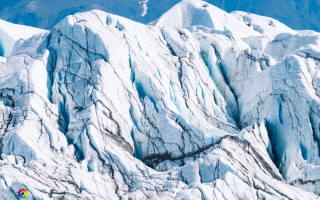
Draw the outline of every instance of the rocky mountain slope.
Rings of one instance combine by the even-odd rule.
[[[91,10],[92,9],[98,9],[134,20],[146,24],[156,20],[170,8],[182,0],[123,0],[119,1],[107,0],[93,0],[89,1],[83,0],[57,0],[53,1],[41,0],[11,0],[9,1],[0,1],[0,18],[14,23],[18,23],[46,29],[50,29],[68,15]],[[254,1],[244,0],[207,0],[207,2],[220,8],[228,12],[239,10],[266,16],[279,20],[295,30],[307,29],[320,31],[320,1],[316,0],[265,0]]]
[[[0,60],[0,139],[1,143],[0,178],[0,199],[15,199],[19,188],[27,188],[30,199],[217,199],[320,199],[320,163],[319,154],[320,130],[319,95],[320,37],[318,33],[307,31],[294,31],[274,19],[243,13],[229,14],[203,1],[184,0],[166,13],[153,25],[148,26],[98,10],[75,14],[64,19],[50,31],[44,31],[24,40],[17,40],[9,56]]]

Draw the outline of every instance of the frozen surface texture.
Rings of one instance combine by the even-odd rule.
[[[16,41],[20,39],[27,39],[34,35],[46,31],[41,29],[40,29],[22,25],[13,24],[0,19],[0,63],[3,59],[1,57],[9,57],[14,47]]]
[[[284,32],[294,34],[297,32],[293,30],[288,27],[277,20],[267,17],[257,15],[240,11],[235,11],[230,14],[232,15],[250,27],[254,30],[262,34],[263,35],[273,39],[275,36],[279,34]]]
[[[186,23],[179,23],[177,28],[159,26],[146,26],[115,15],[96,10],[69,16],[56,25],[50,32],[43,32],[16,44],[11,56],[0,62],[0,149],[1,153],[0,168],[0,199],[16,199],[16,191],[23,187],[28,190],[30,199],[137,199],[219,199],[319,199],[316,195],[320,194],[320,161],[319,156],[320,130],[319,95],[320,37],[316,34],[296,33],[284,28],[274,38],[266,36],[268,32],[256,31],[238,19],[200,0],[195,4],[185,1],[173,9],[190,6],[181,13],[198,12],[200,16],[212,22],[214,26],[193,23],[195,15]],[[262,19],[258,16],[251,16],[253,24]],[[248,27],[249,32],[237,31],[242,27]],[[171,19],[169,11],[164,17]]]
[[[66,16],[81,12],[97,9],[118,15],[143,23],[149,23],[157,19],[173,6],[181,1],[181,0],[105,0],[56,0],[52,1],[44,0],[2,0],[0,3],[0,18],[7,21],[47,29],[51,29]],[[320,0],[230,0],[207,0],[205,1],[220,8],[228,12],[239,10],[271,17],[280,21],[293,29],[301,30],[306,29],[320,31]]]
[[[239,23],[239,21],[233,16],[220,9],[205,2],[197,0],[183,0],[172,8],[162,16],[155,22],[154,22],[157,27],[171,27],[176,28],[196,26],[204,27],[218,31],[223,31],[230,34],[236,33],[240,37],[256,36],[260,36],[261,34],[249,27],[244,23]]]

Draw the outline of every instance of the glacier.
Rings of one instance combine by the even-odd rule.
[[[10,23],[0,19],[0,57],[9,57],[14,48],[15,43],[19,40],[22,39],[27,39],[34,35],[45,31],[45,30],[27,26],[15,24]]]
[[[159,1],[153,0],[123,0],[119,1],[109,0],[92,0],[89,2],[85,0],[72,1],[56,0],[51,2],[46,0],[18,0],[4,1],[0,1],[0,18],[13,23],[23,24],[46,29],[51,29],[66,16],[80,12],[88,11],[92,9],[96,9],[103,10],[110,13],[122,16],[141,23],[148,23],[157,19],[169,9],[182,0],[163,0]],[[306,1],[298,0],[261,0],[257,1],[239,0],[207,0],[205,1],[220,8],[228,12],[239,10],[266,16],[276,19],[284,23],[291,28],[300,30],[307,29],[319,31],[320,23],[319,24],[320,14],[320,1],[316,0],[310,0]]]
[[[151,25],[144,25],[119,16],[96,10],[68,16],[49,31],[33,32],[30,38],[16,39],[3,49],[8,53],[0,59],[0,153],[0,199],[16,199],[18,188],[27,188],[30,199],[180,199],[320,199],[320,163],[319,154],[320,132],[320,73],[320,35],[311,31],[295,31],[273,19],[242,12],[227,13],[203,1],[184,0],[172,8]],[[0,40],[4,39],[6,34],[0,34]]]

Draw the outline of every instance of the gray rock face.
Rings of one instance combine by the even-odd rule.
[[[0,199],[15,199],[19,188],[27,188],[30,199],[214,199],[319,199],[319,135],[319,98],[318,94],[319,36],[313,35],[281,33],[274,38],[268,37],[267,32],[238,33],[228,29],[223,30],[205,27],[200,24],[187,28],[179,28],[147,26],[102,11],[94,10],[66,17],[50,31],[35,35],[29,39],[16,42],[10,57],[0,63],[0,136],[1,146],[0,175]],[[185,10],[184,14],[209,4],[200,1],[195,4],[189,1],[190,10]],[[243,27],[243,22],[239,20],[239,27]]]

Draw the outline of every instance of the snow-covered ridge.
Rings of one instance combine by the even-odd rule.
[[[0,19],[0,56],[4,57],[8,57],[11,53],[15,43],[17,41],[20,39],[27,39],[34,35],[46,31],[44,30],[32,27],[15,24],[10,23]]]
[[[0,62],[0,139],[1,143],[0,178],[0,199],[14,199],[19,188],[27,188],[31,199],[211,199],[318,199],[319,191],[319,106],[319,38],[317,34],[280,32],[274,38],[266,36],[267,32],[258,32],[236,18],[208,4],[204,9],[200,8],[203,2],[184,1],[173,9],[180,8],[183,14],[193,11],[209,13],[207,20],[214,22],[215,26],[194,23],[195,15],[186,23],[178,23],[179,27],[146,26],[121,17],[96,10],[69,16],[56,25],[50,32],[43,32],[21,41],[5,62]],[[250,32],[238,32],[235,23],[240,27],[247,27]],[[265,18],[251,15],[252,23]],[[173,12],[169,11],[165,16],[169,20]],[[215,15],[222,16],[220,25]],[[158,22],[165,23],[163,16]]]
[[[273,39],[275,36],[281,33],[284,33],[297,34],[297,32],[288,27],[277,20],[267,17],[257,15],[240,11],[235,11],[231,13],[231,14],[241,21],[245,23],[247,26],[252,27],[252,29],[262,34],[263,35]]]
[[[172,8],[162,16],[155,22],[155,26],[160,27],[171,27],[176,28],[196,26],[201,26],[219,31],[229,31],[229,33],[236,33],[239,37],[258,36],[261,34],[253,30],[244,24],[239,22],[236,18],[222,10],[203,1],[197,0],[184,0]]]

